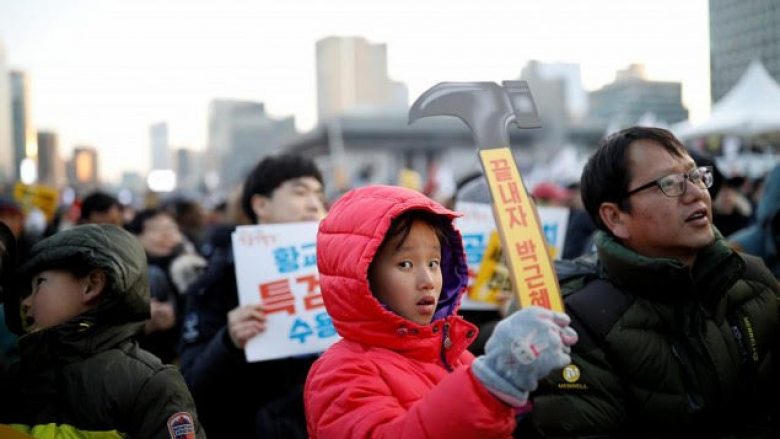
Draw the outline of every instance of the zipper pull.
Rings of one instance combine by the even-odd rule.
[[[452,346],[452,342],[449,335],[449,322],[445,321],[442,327],[442,348],[440,351],[440,357],[443,364],[450,373],[453,369],[449,364],[446,357],[446,351]]]

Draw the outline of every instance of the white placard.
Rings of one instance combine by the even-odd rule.
[[[317,221],[286,224],[239,226],[232,235],[233,248],[240,306],[261,303],[265,306],[267,319],[266,330],[249,341],[245,347],[246,361],[253,362],[321,352],[325,350],[339,338],[325,309],[319,286],[319,275],[316,264],[316,247]]]

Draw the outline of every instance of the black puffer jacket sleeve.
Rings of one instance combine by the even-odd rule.
[[[195,404],[180,373],[174,368],[170,366],[165,366],[150,376],[139,392],[135,407],[133,424],[138,426],[138,430],[131,437],[159,439],[168,439],[175,436],[175,429],[187,430],[194,429],[197,438],[206,438],[205,432],[195,417]]]
[[[620,431],[627,417],[625,400],[620,379],[606,359],[605,354],[593,341],[586,330],[573,318],[572,326],[579,333],[580,339],[572,355],[572,365],[561,371],[555,371],[540,383],[540,388],[533,394],[533,423],[535,428],[543,437],[560,438],[579,437],[583,438],[620,437]]]
[[[227,382],[231,382],[237,366],[245,364],[243,351],[234,347],[230,341],[227,332],[227,314],[238,305],[238,295],[231,248],[223,248],[216,251],[210,259],[207,270],[188,291],[189,301],[183,324],[181,351],[181,369],[186,381],[198,401],[198,395],[212,394],[213,387],[222,387]]]

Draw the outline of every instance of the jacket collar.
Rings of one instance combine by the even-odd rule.
[[[688,267],[674,259],[646,257],[627,248],[605,233],[599,231],[596,237],[596,245],[605,275],[617,286],[627,289],[634,293],[655,300],[673,302],[693,297],[707,305],[714,304],[737,279],[744,273],[745,261],[728,246],[720,233],[716,231],[714,242],[699,252],[692,267]]]
[[[89,315],[80,316],[60,325],[23,335],[19,340],[20,357],[27,366],[35,368],[48,368],[53,364],[64,364],[89,357],[117,346],[131,338],[140,331],[144,323],[138,322],[114,326],[103,326],[99,324]]]

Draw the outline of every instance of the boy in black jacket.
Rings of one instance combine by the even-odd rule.
[[[89,433],[118,438],[206,438],[196,416],[192,398],[180,374],[174,367],[162,365],[157,358],[138,347],[135,336],[149,316],[149,289],[145,254],[138,240],[127,232],[113,225],[83,225],[54,235],[36,244],[15,278],[22,283],[5,294],[9,327],[22,335],[19,340],[20,360],[10,371],[10,388],[3,390],[0,405],[0,420],[36,437],[78,436]]]

